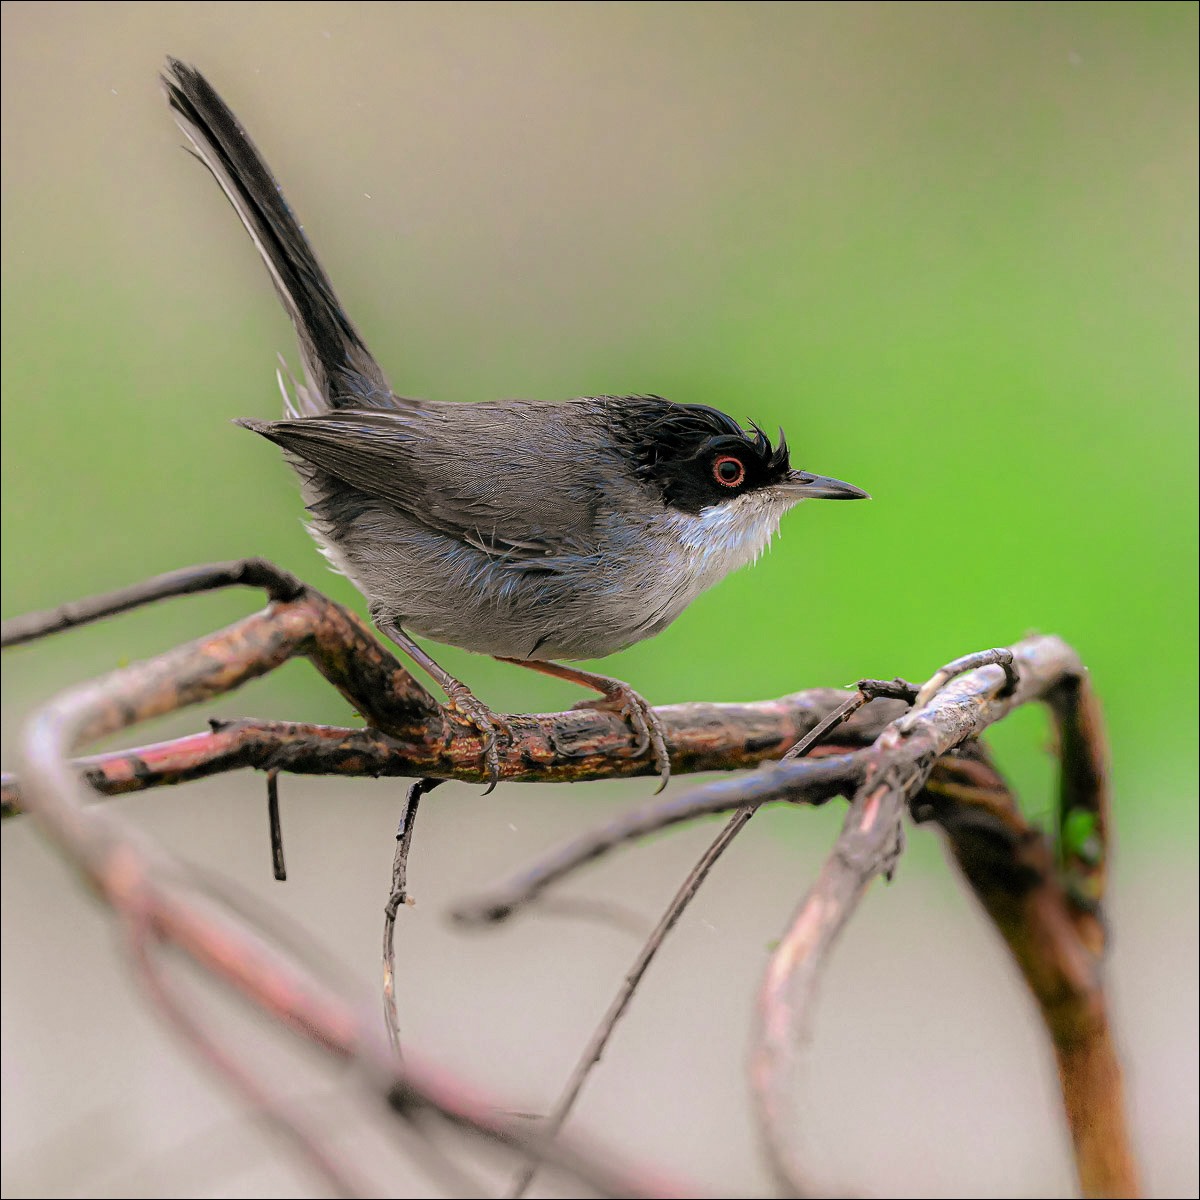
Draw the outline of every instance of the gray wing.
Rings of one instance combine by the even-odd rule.
[[[588,464],[579,444],[582,427],[573,406],[504,401],[496,404],[446,404],[392,412],[342,409],[315,416],[277,421],[238,421],[291,453],[370,497],[394,507],[419,523],[517,565],[557,571],[565,559],[594,551],[596,520],[602,494],[598,487],[601,464]]]

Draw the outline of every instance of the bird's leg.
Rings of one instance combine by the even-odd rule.
[[[505,722],[467,687],[438,664],[394,621],[376,619],[377,627],[395,643],[438,684],[448,698],[449,706],[473,725],[481,735],[484,762],[489,778],[489,783],[484,795],[490,793],[499,782],[499,761],[498,738],[502,736],[507,741],[511,740],[511,731]]]
[[[661,722],[647,701],[626,683],[604,675],[549,661],[520,659],[497,656],[499,661],[507,662],[575,683],[599,692],[605,699],[595,702],[586,702],[588,706],[608,709],[620,713],[629,723],[639,740],[635,753],[641,755],[648,747],[653,750],[654,758],[660,777],[659,793],[665,788],[670,778],[670,759]]]

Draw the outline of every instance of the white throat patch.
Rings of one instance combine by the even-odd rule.
[[[765,490],[744,494],[730,502],[705,508],[697,514],[671,512],[670,520],[681,546],[692,560],[698,573],[702,576],[722,575],[758,560],[778,529],[782,515],[798,501],[792,497],[784,498]]]

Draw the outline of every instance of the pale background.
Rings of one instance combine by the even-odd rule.
[[[3,5],[3,609],[6,616],[204,560],[264,553],[351,604],[305,538],[293,480],[272,449],[227,422],[275,413],[274,353],[293,344],[264,272],[214,183],[183,154],[154,79],[167,52],[200,64],[243,118],[280,177],[350,310],[400,391],[453,399],[649,390],[786,426],[799,465],[860,483],[877,497],[870,505],[811,505],[789,518],[774,553],[704,597],[669,632],[606,663],[656,701],[757,698],[868,675],[923,677],[948,657],[1045,629],[1073,641],[1093,670],[1112,729],[1119,841],[1114,880],[1112,986],[1136,1132],[1152,1194],[1197,1194],[1197,955],[1195,742],[1196,6],[1192,4],[769,4],[371,5],[367,4]],[[922,828],[893,887],[873,889],[824,989],[805,1094],[805,1143],[817,1177],[845,1190],[898,1195],[1063,1195],[1072,1188],[1050,1061],[1013,972]],[[129,982],[114,930],[19,820],[3,827],[3,1188],[5,1195],[304,1195],[309,1187],[286,1153],[176,1049]],[[450,902],[648,793],[645,782],[581,788],[444,788],[427,801],[401,931],[404,1027],[413,1044],[528,1111],[546,1106],[637,949],[632,933],[545,915],[483,937],[455,933],[441,916]],[[742,1069],[753,996],[766,955],[838,827],[834,809],[760,816],[720,868],[652,972],[582,1106],[577,1128],[608,1146],[688,1172],[719,1193],[765,1190]],[[238,776],[112,803],[167,844],[271,903],[330,950],[370,1000],[400,785],[283,780],[290,883],[270,881],[260,779]],[[245,595],[189,600],[4,656],[5,766],[22,716],[56,689],[231,621],[257,602]],[[650,925],[715,825],[630,850],[571,884],[570,894],[616,900]],[[330,1080],[285,1057],[276,1077],[344,1142],[377,1192],[423,1191]],[[346,721],[350,713],[303,664],[212,708],[211,714]],[[559,707],[578,697],[570,688],[449,650],[438,656],[500,709]],[[1033,814],[1048,812],[1044,722],[1025,713],[995,739]],[[138,735],[197,729],[208,709]]]

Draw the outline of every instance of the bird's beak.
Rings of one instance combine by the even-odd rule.
[[[793,469],[788,474],[781,487],[790,497],[797,500],[810,499],[831,499],[836,500],[869,499],[871,495],[854,485],[835,479]]]

